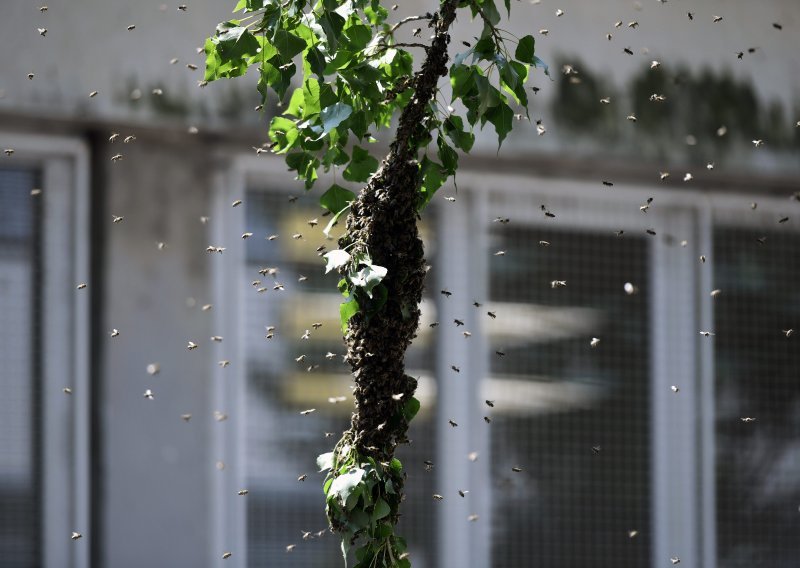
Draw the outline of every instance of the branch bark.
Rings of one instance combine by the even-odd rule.
[[[348,349],[347,356],[355,381],[356,410],[352,417],[350,430],[346,434],[360,454],[384,462],[392,458],[397,445],[407,441],[408,424],[403,415],[402,406],[416,391],[417,380],[405,374],[404,355],[418,328],[425,272],[423,245],[418,235],[417,212],[419,181],[417,155],[419,144],[428,134],[429,104],[435,95],[439,78],[447,73],[449,29],[454,21],[458,0],[445,0],[429,25],[434,28],[434,35],[423,65],[413,78],[413,97],[401,113],[395,139],[380,167],[353,202],[347,224],[347,231],[340,241],[340,248],[368,251],[374,263],[387,268],[388,272],[382,283],[388,288],[388,299],[382,310],[368,319],[361,311],[350,320],[346,337]]]

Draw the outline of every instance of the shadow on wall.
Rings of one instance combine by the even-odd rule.
[[[748,145],[755,139],[766,140],[771,151],[785,151],[800,149],[800,128],[793,128],[793,122],[779,101],[763,102],[758,98],[750,80],[736,80],[729,71],[702,70],[694,73],[685,66],[676,66],[673,71],[643,66],[624,87],[618,89],[603,77],[592,73],[579,59],[557,57],[555,68],[561,71],[557,77],[556,95],[553,99],[552,110],[556,122],[568,132],[604,145],[612,144],[618,152],[655,158],[675,157],[677,148],[684,148],[683,158],[690,163],[703,163],[713,159],[720,162],[733,157],[736,149]],[[627,128],[631,116],[635,116],[636,128]],[[795,104],[796,112],[800,112],[800,99]]]

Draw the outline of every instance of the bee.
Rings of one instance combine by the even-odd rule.
[[[659,172],[659,177],[661,181],[663,181],[667,179],[670,175],[669,172]]]
[[[657,234],[655,230],[651,228],[649,229],[647,229],[646,232],[649,235],[654,236]]]
[[[511,468],[512,472],[518,473],[522,472],[522,468],[517,466],[515,466]]]
[[[677,394],[680,390],[678,386],[674,385],[673,384],[670,388],[672,392]]]
[[[178,10],[183,12],[187,11],[187,6],[184,4],[178,6]]]
[[[654,198],[653,197],[649,197],[646,202],[647,203],[639,207],[640,211],[647,213],[651,204],[652,203]]]
[[[693,12],[687,12],[688,19],[691,21],[692,19],[693,21],[694,14]]]
[[[704,337],[708,337],[715,336],[715,333],[710,331],[699,331],[699,334]]]
[[[479,517],[477,514],[470,514],[467,518],[468,521],[473,522],[477,521]]]
[[[308,278],[307,276],[301,275],[298,278],[298,282],[305,282]]]
[[[298,482],[302,482],[306,480],[308,476],[306,475],[308,474],[301,474],[297,479]]]
[[[303,540],[308,540],[313,538],[314,537],[312,532],[310,531],[305,531],[301,530]]]
[[[662,94],[659,94],[655,93],[651,95],[650,94],[649,100],[652,102],[662,102],[666,100],[666,96]]]
[[[660,67],[661,65],[662,64],[658,61],[656,60],[652,60],[650,65],[650,69],[656,69]]]
[[[299,240],[303,238],[303,235],[300,233],[296,233],[292,235],[292,239]]]
[[[536,129],[538,136],[542,136],[547,132],[546,127],[542,124],[541,120],[537,120],[536,123]]]
[[[451,369],[457,373],[460,373],[460,368],[454,365],[451,365]]]
[[[85,283],[80,283],[75,287],[79,290],[85,289],[87,286],[87,284]]]
[[[160,364],[156,363],[151,363],[147,365],[146,370],[147,373],[152,376],[157,375],[160,371]]]
[[[305,362],[306,356],[305,354],[301,354],[301,355],[295,358],[294,360],[299,363]]]
[[[240,496],[246,496],[249,492],[249,490],[245,489],[241,489],[243,490],[240,490],[236,493]]]
[[[206,304],[201,307],[202,312],[203,311],[208,311],[212,309],[213,305],[214,304]]]
[[[470,492],[467,490],[458,490],[458,494],[463,498]]]
[[[626,282],[623,288],[626,294],[629,295],[633,295],[637,293],[638,289],[635,285],[630,282]]]
[[[122,154],[116,154],[110,158],[112,162],[117,162],[121,160],[122,160],[123,157]]]
[[[471,452],[467,455],[468,460],[473,463],[477,461],[479,455],[478,452],[473,452],[475,451]]]
[[[706,261],[706,256],[704,255],[700,255],[699,259],[701,263],[705,263]]]
[[[39,10],[42,14],[48,10],[48,6],[44,5],[39,8]],[[78,533],[74,533],[72,534],[76,534]]]
[[[539,32],[541,35],[546,36],[548,35],[549,31],[548,29],[540,29]]]
[[[178,64],[179,60],[178,58],[173,58],[168,62],[172,65]]]
[[[289,202],[292,203],[296,202],[298,198],[297,196],[289,196],[288,199]]]
[[[490,318],[495,319],[497,318],[496,313],[491,311],[487,311],[487,314]]]
[[[742,416],[741,421],[746,423],[753,422],[757,419],[753,417],[743,417]]]
[[[316,330],[320,329],[321,328],[323,324],[320,322],[314,322],[316,323],[312,323],[312,328]]]
[[[567,284],[566,281],[556,280],[552,281],[551,282],[551,288],[553,289],[566,287]]]
[[[636,530],[629,530],[628,532],[628,536],[629,538],[633,538],[637,536],[638,535],[638,531]]]
[[[163,251],[166,247],[166,243],[162,242],[157,242],[157,248],[159,251]]]
[[[723,18],[722,16],[718,16],[714,15],[713,18],[713,23],[717,23],[723,20]]]
[[[124,216],[122,216],[112,215],[113,221],[114,224],[120,223],[124,220]]]
[[[213,253],[213,252],[220,253],[221,253],[226,250],[226,247],[221,247],[210,245],[206,248],[206,252]]]
[[[444,196],[444,199],[449,202],[455,202],[456,200],[456,198],[451,196]]]
[[[34,73],[29,73],[28,72],[27,77],[29,80],[33,80],[33,79],[35,75]]]
[[[491,423],[491,418],[487,416],[482,417],[487,424]]]
[[[306,329],[300,339],[303,340],[308,340],[310,337],[310,330]]]
[[[633,55],[633,52],[631,48],[629,47],[627,47],[623,49],[623,52],[629,55]]]
[[[777,30],[781,30],[783,29],[781,24],[779,23],[773,23],[772,26]]]
[[[300,412],[301,415],[305,416],[309,414],[314,412],[317,409],[311,408],[313,409],[308,409]]]
[[[307,221],[307,224],[312,228],[319,224],[319,222],[317,218],[315,218]]]
[[[192,414],[188,413],[187,414],[183,414],[182,413],[181,418],[184,422],[188,422],[191,420],[192,416]]]
[[[291,553],[294,549],[296,546],[295,544],[291,544],[286,546],[286,551],[287,553]]]
[[[621,21],[617,21],[614,23],[614,27],[616,28],[620,28],[621,27],[623,22]]]
[[[458,319],[454,319],[454,322],[457,327],[463,326],[464,324],[464,322],[463,321]]]
[[[760,245],[764,245],[766,243],[767,237],[765,236],[761,237],[756,238],[756,240]]]
[[[285,289],[283,284],[279,283],[276,282],[274,286],[273,285],[273,290],[279,291],[283,291]]]
[[[208,216],[201,216],[199,219],[202,224],[206,224],[210,221],[210,217]]]
[[[197,349],[198,345],[192,341],[189,341],[187,344],[187,350],[191,350],[190,351]]]
[[[590,342],[590,347],[594,348],[598,346],[601,340],[599,339],[601,338],[593,337]]]
[[[505,352],[500,350],[497,350],[495,351],[496,355],[497,355],[501,357],[505,356],[506,354]]]
[[[114,338],[118,337],[120,333],[118,329],[112,329],[112,330],[110,333],[110,337]]]
[[[153,400],[154,399],[154,395],[152,391],[149,389],[148,389],[144,392],[143,397],[149,400]]]
[[[440,293],[446,297],[448,297],[452,296],[452,292],[449,291],[445,289],[441,290]]]
[[[80,539],[83,535],[81,533],[73,531],[71,535],[71,540],[75,541],[76,540]]]
[[[490,407],[493,408],[494,406],[494,401],[492,400],[485,400],[485,404]]]
[[[343,396],[337,396],[335,397],[330,397],[328,398],[328,402],[332,404],[336,404],[340,402],[345,402],[347,397]]]
[[[336,354],[331,352],[327,352],[325,356],[326,359],[331,360],[335,358],[336,356]]]
[[[752,140],[752,144],[753,143],[755,147],[759,147],[763,146],[764,142],[764,140],[762,139],[755,139],[757,140]]]
[[[431,328],[434,328],[438,326],[439,324],[439,322],[433,322],[429,324],[430,329]]]
[[[442,495],[438,494],[433,494],[433,499],[437,501],[441,501],[445,498]]]
[[[251,232],[244,232],[241,237],[243,240],[248,238],[252,237],[253,233]]]
[[[635,114],[631,114],[627,116],[626,115],[626,120],[630,121],[635,123],[637,120],[637,116],[636,118]]]
[[[429,460],[426,460],[423,462],[424,464],[425,471],[429,472],[433,470],[434,464],[433,462]]]
[[[136,140],[136,136],[134,135],[129,135],[123,139],[123,143],[127,144]]]
[[[676,556],[675,557],[671,557],[670,560],[673,565],[678,564],[681,562],[680,558]]]
[[[194,71],[198,69],[199,68],[195,65],[190,63],[185,66],[191,71]]]
[[[216,409],[213,413],[214,419],[219,422],[222,422],[228,419],[228,415]]]
[[[134,25],[128,25],[127,28],[128,31],[132,31],[137,27]]]
[[[413,28],[412,35],[414,37],[420,37],[421,35],[422,29],[420,28],[415,28],[414,30]]]
[[[790,338],[793,335],[794,331],[793,329],[789,329],[785,330],[782,330],[782,331],[786,338]]]
[[[628,23],[627,26],[632,29],[636,29],[639,25],[638,21],[632,21]]]
[[[624,234],[624,230],[616,230],[618,231],[614,231],[615,235],[619,237],[623,236]]]
[[[559,17],[563,16],[564,15],[564,11],[561,9],[557,9],[556,12],[556,16]]]
[[[232,553],[230,552],[224,552],[222,556],[223,559],[227,559],[231,557],[232,555]]]
[[[691,181],[693,178],[692,174],[688,172],[684,175],[683,181],[686,182]]]
[[[72,389],[68,387],[64,387],[62,390],[65,394],[70,395],[72,394]]]
[[[611,41],[613,37],[613,36],[611,33],[607,33],[606,36],[605,36],[608,41]]]
[[[597,445],[599,446],[592,446],[591,451],[596,455],[598,455],[601,451],[602,450],[601,446]]]
[[[494,253],[494,256],[503,256],[507,253],[506,252],[502,250],[499,250]]]
[[[779,225],[780,224],[787,222],[789,219],[789,217],[788,216],[784,217],[781,217],[778,221]]]
[[[492,221],[494,222],[498,222],[502,224],[506,224],[509,223],[510,219],[508,218],[501,217],[497,217]]]

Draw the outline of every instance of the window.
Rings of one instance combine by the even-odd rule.
[[[764,562],[789,567],[800,552],[790,531],[798,500],[798,413],[800,406],[797,335],[785,336],[788,329],[800,327],[798,233],[776,220],[784,205],[765,199],[757,221],[743,219],[749,200],[717,195],[699,203],[697,193],[616,185],[612,191],[579,182],[462,172],[456,202],[435,201],[425,213],[429,272],[420,336],[406,358],[409,371],[420,378],[424,412],[412,425],[412,446],[399,449],[410,478],[401,532],[408,536],[415,565],[482,568],[529,564],[557,567],[626,566],[658,566],[676,556],[685,564],[741,566]],[[237,439],[245,463],[240,480],[252,493],[241,511],[250,565],[338,565],[337,538],[329,534],[303,542],[303,533],[326,527],[313,456],[326,451],[347,425],[352,406],[336,314],[335,276],[325,276],[315,256],[332,247],[308,221],[324,224],[313,192],[291,202],[276,181],[276,162],[243,159],[221,203],[244,197],[234,232],[253,232],[238,260],[238,323],[245,347],[240,403],[247,411]],[[650,196],[655,198],[647,213],[638,209]],[[290,562],[284,550],[297,543]]]
[[[0,529],[0,555],[4,567],[62,566],[66,563],[79,568],[88,566],[90,531],[89,518],[88,296],[76,293],[76,283],[88,281],[86,197],[86,149],[74,140],[0,132],[0,146],[16,150],[0,167],[0,311],[4,325],[0,329],[0,366],[4,393],[0,397]],[[77,547],[68,538],[73,530],[86,535]]]

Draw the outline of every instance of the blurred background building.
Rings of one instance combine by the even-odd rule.
[[[800,556],[800,347],[800,261],[800,5],[792,1],[544,0],[512,3],[511,35],[533,34],[552,77],[534,71],[531,122],[520,121],[498,155],[493,133],[486,131],[451,183],[422,215],[430,271],[420,334],[408,356],[408,370],[419,379],[423,409],[411,428],[412,444],[399,450],[409,476],[402,526],[416,567],[658,567],[677,557],[687,566],[796,567]],[[52,1],[45,12],[29,1],[6,0],[0,7],[0,149],[0,196],[0,567],[341,566],[338,541],[332,534],[303,538],[326,527],[315,456],[328,450],[349,421],[352,404],[338,325],[335,277],[324,277],[318,246],[332,247],[319,228],[318,188],[305,194],[278,157],[259,152],[272,111],[258,113],[255,80],[224,81],[199,88],[204,58],[196,50],[234,3],[190,0],[185,5],[114,0]],[[451,48],[455,54],[479,29],[462,16]],[[436,1],[403,1],[396,18],[436,9]]]

